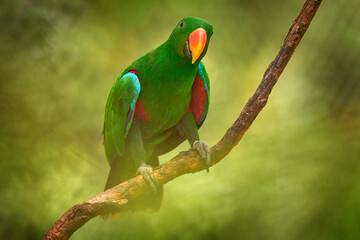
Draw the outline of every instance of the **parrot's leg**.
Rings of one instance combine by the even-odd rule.
[[[153,192],[153,193],[157,193],[156,185],[155,187],[156,182],[152,167],[149,165],[144,164],[146,163],[141,163],[141,164],[137,170],[136,174],[139,175],[141,174],[143,177],[145,181],[150,187]]]
[[[205,160],[206,166],[206,171],[209,172],[209,168],[211,164],[211,158],[210,149],[206,142],[200,140],[197,127],[196,122],[192,113],[188,112],[183,118],[181,121],[181,127],[192,148],[198,151],[201,157]]]
[[[195,141],[192,147],[194,149],[198,151],[201,156],[205,161],[206,165],[206,171],[209,172],[209,168],[211,165],[211,158],[210,149],[208,145],[205,141]]]
[[[145,181],[149,186],[154,193],[156,193],[157,192],[156,187],[156,181],[154,175],[153,170],[151,166],[146,164],[146,152],[144,148],[141,132],[138,121],[133,121],[131,128],[127,137],[127,147],[130,151],[133,159],[134,160],[134,164],[137,169],[136,174],[139,175],[141,174]]]

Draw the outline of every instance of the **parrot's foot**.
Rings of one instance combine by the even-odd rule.
[[[152,167],[149,165],[147,165],[145,164],[143,162],[137,170],[136,174],[139,175],[141,174],[145,181],[149,186],[153,193],[157,193],[156,186],[156,182]]]
[[[192,147],[194,149],[199,152],[200,156],[205,160],[206,166],[206,171],[209,172],[209,168],[211,164],[211,158],[210,149],[206,142],[202,141],[195,141]]]

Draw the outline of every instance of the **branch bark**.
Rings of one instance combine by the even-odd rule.
[[[214,165],[222,159],[236,146],[259,113],[265,106],[268,100],[270,94],[279,77],[283,71],[307,29],[321,3],[321,0],[307,0],[289,30],[284,42],[275,58],[270,64],[264,74],[261,82],[253,95],[248,101],[233,125],[229,128],[221,140],[211,148],[212,165]],[[141,176],[137,176],[89,199],[72,207],[59,219],[54,224],[45,235],[43,239],[52,240],[59,239],[63,240],[67,239],[79,228],[95,216],[117,212],[125,212],[127,202],[131,201],[149,190],[145,182]],[[205,169],[205,164],[194,150],[188,150],[190,151],[182,152],[169,161],[161,165],[154,172],[157,183],[161,185],[166,183],[177,177],[187,173],[194,173]]]

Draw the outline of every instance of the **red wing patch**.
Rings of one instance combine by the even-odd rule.
[[[194,81],[192,88],[192,95],[190,104],[191,110],[194,116],[196,122],[199,123],[204,113],[204,103],[206,100],[206,93],[204,84],[201,78],[197,74]]]
[[[147,121],[151,119],[151,117],[149,113],[145,112],[143,105],[143,103],[142,102],[138,100],[136,103],[135,112],[135,116],[139,119],[145,121]]]

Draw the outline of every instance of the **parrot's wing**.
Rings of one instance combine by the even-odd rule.
[[[203,63],[201,61],[198,66],[198,71],[193,84],[192,89],[192,95],[190,104],[191,110],[193,114],[198,127],[199,129],[203,123],[204,122],[208,112],[210,97],[210,87],[209,78]]]
[[[111,90],[106,105],[104,125],[104,142],[106,155],[110,165],[117,156],[121,156],[124,152],[125,139],[129,131],[133,118],[135,110],[136,102],[140,92],[140,83],[138,78],[133,72],[129,72],[118,78]]]

